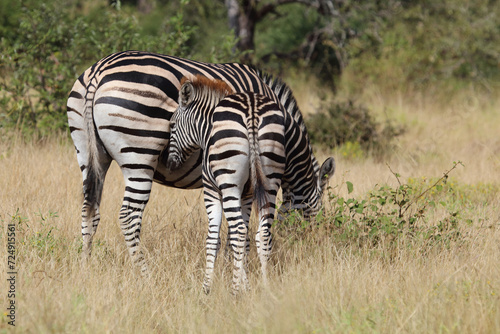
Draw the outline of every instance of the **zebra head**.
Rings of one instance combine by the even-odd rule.
[[[186,120],[189,116],[189,112],[188,107],[192,102],[194,98],[194,88],[191,83],[188,81],[181,86],[179,93],[179,104],[170,121],[170,138],[168,146],[168,157],[166,165],[169,170],[176,170],[182,166],[189,156],[187,147],[193,147],[193,141],[188,129],[189,125]],[[182,129],[178,132],[178,128]]]
[[[324,162],[316,175],[310,179],[306,178],[297,184],[293,186],[288,182],[282,184],[283,194],[283,202],[278,211],[278,220],[282,221],[292,210],[296,210],[300,212],[305,219],[309,220],[317,215],[322,205],[322,197],[330,178],[334,175],[336,166],[335,161],[333,157],[329,157]]]
[[[207,125],[209,124],[208,119],[219,102],[226,96],[233,92],[231,88],[224,82],[220,80],[210,79],[200,75],[196,75],[192,80],[185,77],[181,79],[181,88],[179,92],[179,104],[170,121],[170,138],[168,148],[167,168],[172,171],[180,168],[193,152],[203,148],[205,142],[204,138],[208,133]]]

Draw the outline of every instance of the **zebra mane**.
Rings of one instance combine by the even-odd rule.
[[[258,74],[267,86],[268,85],[278,98],[279,101],[288,113],[292,116],[308,139],[309,139],[306,126],[301,112],[291,89],[288,85],[279,78],[273,77],[271,74],[259,71],[258,70]]]
[[[198,74],[193,77],[189,78],[185,76],[179,81],[182,87],[186,82],[190,82],[196,90],[205,93],[209,92],[214,93],[223,97],[230,95],[234,93],[233,91],[227,83],[221,80],[215,79],[211,79],[199,74]]]
[[[319,164],[316,159],[312,153],[312,148],[304,119],[292,91],[290,87],[280,79],[274,77],[270,74],[257,70],[258,75],[263,81],[267,85],[268,85],[278,98],[278,99],[281,104],[285,109],[293,118],[299,126],[308,143],[312,157],[312,160],[314,167],[315,174],[316,172],[317,174],[320,168]]]

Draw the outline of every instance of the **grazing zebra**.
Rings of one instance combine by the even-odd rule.
[[[140,268],[142,273],[147,273],[147,266],[139,246],[139,239],[143,212],[149,198],[153,181],[168,186],[186,189],[202,187],[201,172],[201,155],[199,151],[193,153],[180,170],[169,172],[165,166],[166,156],[164,150],[168,143],[170,119],[177,106],[181,77],[199,75],[222,80],[235,92],[250,91],[262,94],[278,102],[282,99],[280,90],[273,91],[264,81],[265,77],[251,67],[240,64],[208,64],[169,56],[136,51],[127,51],[109,55],[88,68],[76,81],[69,96],[67,107],[68,122],[83,180],[82,231],[84,256],[90,256],[93,236],[96,232],[100,218],[99,208],[105,175],[112,161],[116,161],[122,172],[125,183],[125,192],[119,216],[120,224],[132,261]],[[293,104],[288,107],[283,104],[290,115],[297,119],[301,119],[300,111]]]
[[[229,242],[234,252],[233,292],[238,292],[241,283],[246,287],[245,258],[245,243],[247,239],[249,217],[253,200],[257,202],[259,225],[256,236],[257,251],[261,262],[263,281],[267,284],[267,262],[271,249],[271,225],[274,219],[276,196],[283,178],[287,182],[285,192],[292,195],[299,194],[302,201],[294,206],[303,209],[309,217],[319,209],[323,188],[334,172],[335,166],[333,158],[329,158],[320,169],[320,174],[304,173],[306,169],[313,172],[312,155],[308,141],[297,122],[286,113],[273,101],[266,96],[249,92],[231,94],[231,90],[224,82],[198,76],[190,80],[184,79],[179,96],[179,106],[171,120],[171,134],[168,153],[167,168],[175,170],[181,166],[193,152],[201,148],[203,153],[202,170],[205,203],[209,220],[209,228],[206,247],[206,271],[203,286],[208,294],[213,276],[214,264],[219,246],[219,234],[223,211],[228,222]],[[290,168],[290,164],[300,165],[298,169]]]
[[[314,155],[307,130],[301,113],[291,90],[284,82],[269,75],[263,74],[263,80],[279,98],[280,102],[291,117],[286,116],[286,140],[285,147],[287,160],[285,173],[282,180],[283,202],[278,211],[280,221],[290,210],[296,210],[301,211],[303,217],[309,219],[318,213],[322,204],[321,197],[329,179],[335,173],[335,162],[333,157],[326,159],[320,169],[320,167]]]

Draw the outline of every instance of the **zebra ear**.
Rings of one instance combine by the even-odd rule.
[[[179,107],[183,108],[187,106],[192,101],[194,93],[194,88],[191,82],[190,81],[186,81],[182,86],[179,92]]]
[[[336,166],[335,161],[333,157],[329,157],[329,158],[325,160],[320,169],[319,182],[320,187],[322,191],[323,191],[330,178],[334,175]]]

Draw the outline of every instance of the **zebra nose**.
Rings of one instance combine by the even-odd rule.
[[[175,155],[169,155],[168,159],[167,160],[166,167],[171,171],[177,170],[180,166],[181,165],[179,157]]]

